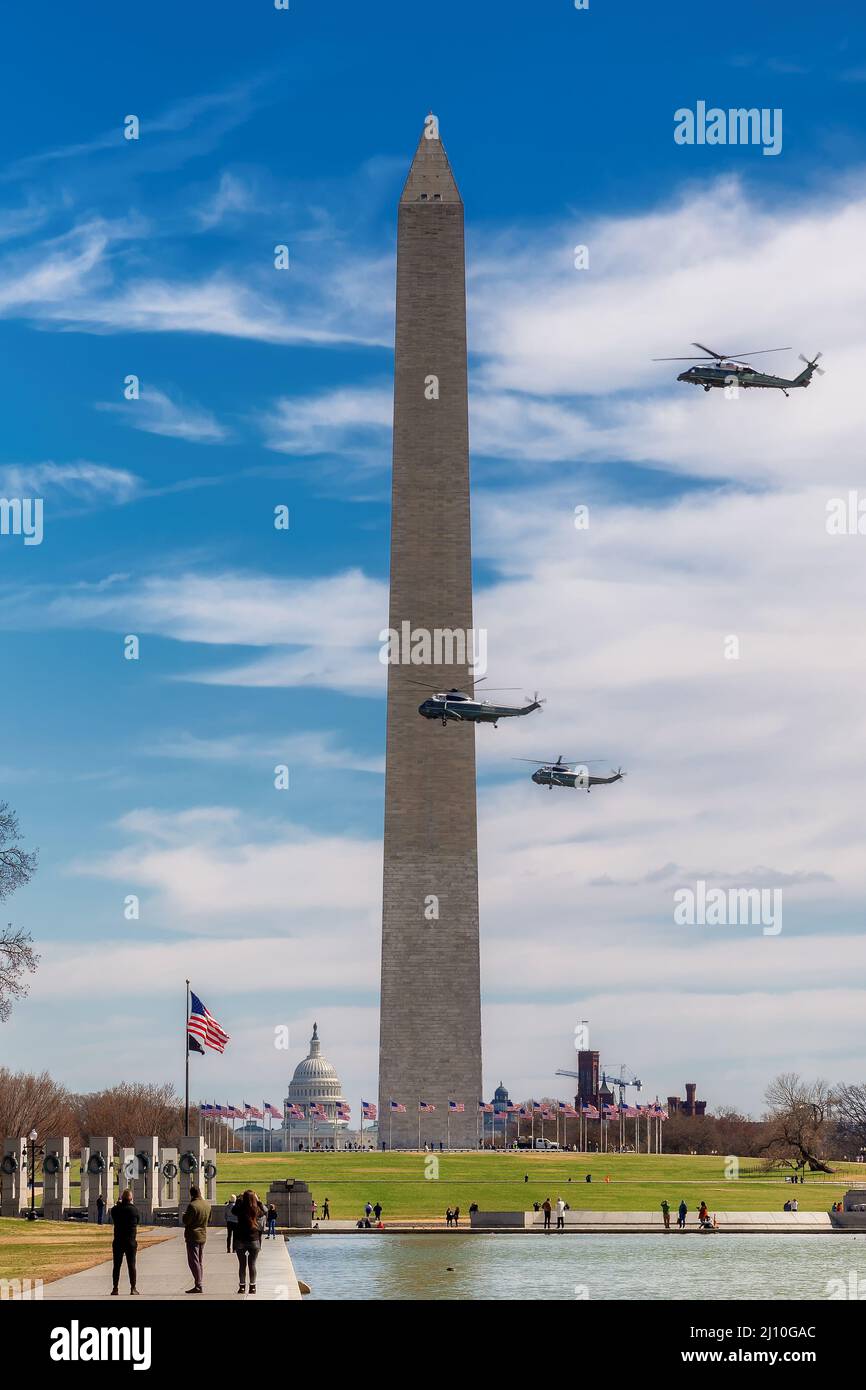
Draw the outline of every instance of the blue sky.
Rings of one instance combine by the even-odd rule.
[[[827,538],[826,501],[862,484],[862,356],[866,23],[857,5],[752,11],[743,30],[634,3],[414,7],[292,3],[290,11],[214,4],[194,16],[157,3],[144,14],[96,4],[82,17],[55,3],[14,20],[15,63],[0,94],[7,149],[0,185],[0,322],[4,399],[0,495],[45,498],[44,543],[0,537],[3,588],[0,787],[42,855],[38,878],[9,904],[9,916],[38,939],[44,962],[4,1033],[3,1059],[90,1089],[122,1076],[174,1078],[185,975],[236,1039],[225,1059],[196,1060],[207,1095],[280,1094],[316,1018],[351,1099],[374,1091],[384,704],[377,636],[386,615],[390,382],[396,201],[427,110],[436,112],[467,212],[477,619],[488,628],[495,681],[548,694],[539,722],[478,733],[486,1085],[549,1094],[583,1016],[611,1069],[625,1061],[663,1096],[695,1078],[710,1101],[758,1109],[765,1080],[782,1067],[856,1080],[862,1037],[862,713],[861,537]],[[790,400],[759,392],[734,403],[688,390],[651,357],[685,351],[696,336],[727,351],[792,344],[775,365],[794,375],[797,352],[824,349],[829,373]],[[784,886],[785,930],[675,927],[672,891],[702,876],[724,885]],[[783,109],[783,152],[675,145],[674,110],[697,103]],[[546,797],[509,758],[562,752],[624,763],[630,779],[591,798]],[[582,538],[571,524],[576,503],[590,503],[593,524]],[[741,636],[740,661],[721,660],[726,635]],[[140,661],[123,660],[125,634],[141,637]],[[290,765],[290,790],[273,789],[274,764]],[[280,1024],[292,1029],[288,1058],[271,1041]],[[126,895],[140,896],[141,921],[123,920]],[[573,269],[575,244],[590,246],[590,270]],[[141,378],[141,400],[123,400],[127,374]],[[273,269],[274,246],[289,245],[290,270]],[[291,508],[288,533],[271,525],[277,504]],[[126,115],[140,117],[140,139],[121,138]]]

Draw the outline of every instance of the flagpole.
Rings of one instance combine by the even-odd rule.
[[[188,1028],[190,1013],[190,982],[188,978],[185,982],[186,987],[185,1002],[186,1009],[184,1023],[185,1053],[185,1094],[184,1117],[184,1134],[189,1135],[189,1037]]]

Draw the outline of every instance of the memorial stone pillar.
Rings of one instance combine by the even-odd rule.
[[[0,1174],[2,1174],[2,1204],[0,1204],[0,1214],[5,1217],[18,1217],[22,1208],[26,1203],[28,1175],[27,1166],[27,1140],[23,1137],[11,1137],[3,1139],[3,1154],[0,1160]]]
[[[177,1209],[178,1203],[178,1183],[179,1175],[178,1160],[179,1156],[177,1147],[171,1146],[164,1146],[159,1148],[159,1170],[157,1190],[158,1194],[158,1205],[160,1209]]]
[[[65,1137],[50,1137],[45,1140],[43,1163],[43,1215],[47,1220],[62,1220],[70,1202],[70,1138]]]
[[[104,1198],[106,1213],[114,1203],[114,1144],[112,1136],[89,1136],[86,1149],[87,1157],[86,1165],[82,1154],[82,1206],[86,1205],[89,1220],[97,1221],[97,1204],[100,1195]],[[84,1181],[86,1173],[87,1180],[86,1203]]]
[[[153,1212],[160,1204],[159,1179],[159,1141],[157,1136],[146,1136],[135,1139],[135,1177],[132,1185],[135,1204],[139,1211],[142,1224],[152,1224]]]

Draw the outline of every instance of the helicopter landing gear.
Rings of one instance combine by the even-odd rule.
[[[705,384],[704,387],[705,392],[709,392],[711,390],[711,386],[709,384]]]

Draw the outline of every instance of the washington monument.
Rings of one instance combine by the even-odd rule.
[[[472,629],[472,599],[463,205],[434,118],[429,117],[412,163],[398,210],[390,598],[390,630],[427,633],[433,655],[430,664],[411,664],[409,652],[388,666],[379,1096],[379,1139],[395,1148],[418,1147],[420,1101],[436,1108],[421,1115],[420,1141],[446,1141],[450,1100],[466,1109],[450,1113],[450,1144],[474,1147],[482,1080],[474,727],[440,723],[418,717],[424,695],[453,687],[472,692],[472,642],[435,646],[434,634]]]

